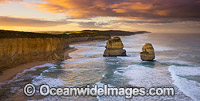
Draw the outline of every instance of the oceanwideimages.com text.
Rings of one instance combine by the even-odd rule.
[[[49,85],[43,84],[45,85],[41,85],[38,90],[39,90],[39,93],[44,96],[50,96],[48,95],[55,96],[123,96],[128,99],[133,97],[134,96],[173,96],[175,95],[175,91],[173,87],[159,87],[151,88],[147,89],[143,87],[110,87],[107,85],[103,85],[103,87],[98,87],[98,85],[92,85],[94,86],[88,85],[85,87],[60,87],[62,88],[50,87]],[[24,91],[25,95],[30,96],[34,96],[34,95],[36,92],[36,87],[32,84],[28,84],[24,87]]]

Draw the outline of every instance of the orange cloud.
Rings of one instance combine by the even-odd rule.
[[[53,13],[62,13],[67,15],[75,19],[88,19],[98,17],[115,17],[125,19],[134,20],[132,21],[124,21],[114,22],[104,21],[108,24],[107,25],[97,24],[98,20],[94,20],[91,22],[83,22],[85,21],[74,22],[80,26],[78,27],[86,28],[84,27],[97,28],[101,28],[107,26],[111,26],[110,24],[119,26],[122,24],[126,23],[131,24],[131,23],[136,24],[140,23],[141,24],[154,24],[169,23],[185,21],[200,21],[200,11],[199,0],[42,0],[45,2],[35,2],[31,0],[32,2],[30,3],[26,2],[27,6],[35,7],[40,10],[47,11]],[[5,17],[0,17],[0,25],[5,26],[31,26],[38,27],[57,26],[65,24],[69,22],[52,21],[35,19],[19,18],[7,17],[3,16]],[[10,0],[0,0],[0,3],[12,1]],[[12,0],[15,1],[22,1],[20,0]],[[103,20],[105,19],[100,19]]]
[[[119,13],[127,13],[127,10],[123,9],[112,9],[114,12]]]
[[[46,10],[53,13],[65,13],[65,14],[70,16],[73,18],[91,18],[100,16],[107,17],[114,17],[133,18],[144,18],[149,19],[170,18],[177,18],[182,19],[189,18],[193,19],[200,18],[200,11],[199,0],[192,0],[194,1],[188,0],[122,0],[71,0],[42,0],[46,2],[44,3],[38,3],[36,4],[38,9],[42,10]]]
[[[62,7],[63,6],[49,4],[42,3],[37,6],[37,7],[42,10],[46,10],[49,11],[53,13],[62,13],[67,11],[63,9],[66,9]]]
[[[153,4],[144,4],[140,2],[133,3],[131,2],[121,2],[123,3],[115,4],[111,5],[110,8],[112,8],[116,9],[114,8],[118,9],[116,8],[133,11],[134,10],[138,11],[142,11],[149,10],[153,8],[152,5]]]
[[[169,10],[159,10],[154,12],[156,13],[154,14],[157,14],[161,16],[167,16],[173,11]]]
[[[105,0],[92,0],[94,1],[88,0],[44,0],[48,3],[38,3],[37,6],[40,9],[49,11],[53,13],[64,13],[71,16],[71,17],[78,18],[89,18],[99,16],[125,16],[130,14],[125,14],[121,15],[121,13],[141,12],[144,12],[151,9],[152,8],[152,4],[144,4],[140,2],[134,2],[136,3],[128,2],[115,3],[114,4],[114,0],[111,0],[112,2]]]

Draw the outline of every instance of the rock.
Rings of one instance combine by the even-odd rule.
[[[124,46],[120,38],[118,37],[114,37],[113,39],[109,39],[107,42],[106,47],[105,46],[106,50],[104,51],[104,55],[102,56],[126,56],[126,50],[122,48],[124,48]]]
[[[141,59],[144,61],[153,61],[155,58],[155,54],[154,49],[151,43],[147,43],[143,46],[142,51],[140,54]]]

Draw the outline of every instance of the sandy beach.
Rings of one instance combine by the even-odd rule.
[[[47,63],[53,63],[57,61],[54,60],[51,60],[47,61],[36,61],[20,65],[16,67],[10,68],[12,69],[8,69],[4,71],[3,70],[0,76],[0,82],[3,82],[11,79],[17,75],[17,74],[22,72],[26,69],[32,68],[32,67],[40,65]],[[66,49],[64,53],[65,59],[69,59],[70,58],[68,54],[71,52],[75,51],[76,49],[72,47],[71,47],[67,49]]]
[[[23,72],[25,69],[29,69],[35,66],[41,65],[47,63],[53,63],[57,61],[54,60],[50,60],[46,61],[37,61],[31,62],[17,66],[17,67],[12,68],[2,71],[2,73],[0,75],[0,82],[4,82],[8,80],[10,80],[14,77],[19,73]],[[73,52],[73,51],[77,50],[77,49],[73,47],[69,47],[69,48],[65,50],[64,54],[65,60],[71,58],[69,55],[69,53]],[[90,43],[95,41],[87,41],[85,42],[75,42],[71,43],[71,45],[75,44]]]

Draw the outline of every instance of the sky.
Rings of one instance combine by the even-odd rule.
[[[200,33],[200,0],[0,0],[0,29],[8,30],[31,31],[66,31],[91,30],[114,30],[137,31],[148,31],[158,33]]]

